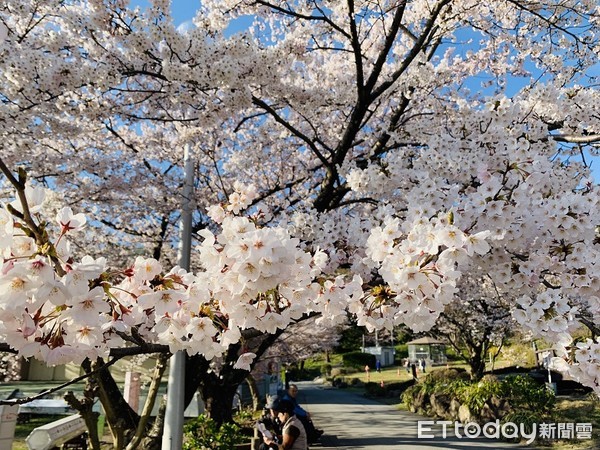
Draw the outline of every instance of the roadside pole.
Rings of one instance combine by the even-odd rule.
[[[184,403],[185,357],[184,351],[177,351],[170,359],[169,373],[167,389],[167,402],[161,450],[181,450],[183,441]],[[185,144],[184,153],[184,162],[185,178],[182,199],[181,228],[181,235],[179,249],[179,266],[188,271],[190,270],[192,214],[191,206],[192,202],[194,175],[194,162],[189,144]]]

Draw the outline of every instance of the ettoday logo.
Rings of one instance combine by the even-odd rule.
[[[474,439],[478,438],[497,439],[514,439],[525,440],[526,444],[531,444],[536,438],[547,439],[591,439],[592,427],[591,423],[547,423],[533,424],[526,426],[522,423],[507,422],[501,424],[499,420],[481,425],[475,422],[462,423],[451,421],[418,421],[418,427],[417,438],[422,439],[431,439],[441,436],[444,440],[450,433],[458,439]],[[439,429],[433,427],[436,425],[441,428],[441,434]]]

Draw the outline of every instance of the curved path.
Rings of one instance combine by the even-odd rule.
[[[419,415],[404,411],[399,411],[395,406],[382,404],[345,389],[336,389],[310,382],[298,382],[299,392],[298,397],[299,403],[309,411],[317,427],[325,430],[320,443],[312,446],[316,450],[341,449],[352,450],[356,449],[375,450],[431,450],[518,449],[531,448],[516,444],[511,444],[491,439],[454,438],[454,428],[448,428],[447,438],[443,439],[441,426],[436,425],[426,434],[434,434],[435,438],[417,438],[417,421],[422,420],[433,420]]]

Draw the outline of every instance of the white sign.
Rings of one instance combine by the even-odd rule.
[[[27,446],[31,450],[47,450],[54,447],[59,446],[67,441],[76,437],[86,431],[86,426],[84,420],[78,413],[36,428],[32,431],[26,439]]]
[[[0,450],[11,450],[13,442],[19,407],[18,405],[0,405]]]

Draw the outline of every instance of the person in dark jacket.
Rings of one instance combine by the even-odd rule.
[[[282,425],[282,436],[281,443],[277,443],[273,439],[263,436],[263,440],[270,450],[308,450],[308,440],[305,429],[300,420],[294,413],[294,404],[288,400],[282,399],[273,409]]]
[[[282,398],[282,400],[290,401],[294,406],[294,413],[300,420],[304,426],[308,438],[309,444],[313,443],[319,440],[323,433],[323,430],[317,429],[314,425],[310,416],[310,413],[300,406],[297,400],[298,388],[296,384],[290,384],[289,388]]]

